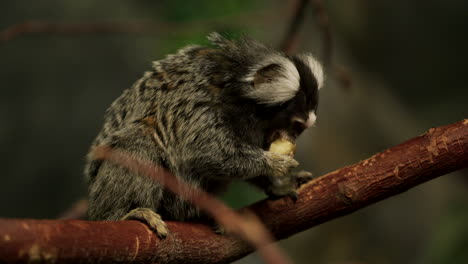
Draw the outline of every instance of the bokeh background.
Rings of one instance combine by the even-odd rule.
[[[28,34],[0,43],[0,150],[1,177],[0,190],[0,217],[33,218],[54,218],[87,193],[82,174],[84,157],[92,140],[100,128],[104,111],[117,96],[150,68],[151,62],[187,44],[205,44],[205,34],[214,31],[228,32],[234,36],[245,33],[273,46],[279,46],[298,1],[266,0],[132,1],[50,0],[36,1],[0,1],[0,30],[31,19],[39,19],[63,24],[101,22],[151,21],[154,26],[142,33]],[[328,80],[321,96],[317,126],[304,134],[300,140],[297,156],[303,168],[319,175],[353,163],[424,132],[431,127],[452,123],[468,117],[468,10],[468,0],[393,1],[351,0],[324,1],[333,37],[333,63],[344,67],[351,76],[352,87],[346,88],[338,81],[333,69],[327,69]],[[289,238],[280,243],[297,263],[468,263],[468,174],[467,170],[438,178],[400,195]],[[312,8],[309,4],[297,43],[299,51],[309,51],[322,58],[322,36]],[[265,196],[241,182],[233,186],[223,198],[233,206],[241,207]],[[256,263],[260,260],[254,254],[237,263]]]

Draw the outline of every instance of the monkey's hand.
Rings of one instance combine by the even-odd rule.
[[[271,173],[269,173],[272,179],[277,179],[277,180],[280,185],[280,182],[285,182],[292,170],[298,166],[299,164],[293,157],[288,155],[280,154],[273,152],[270,151],[266,152],[268,158],[268,162],[271,169]]]
[[[292,172],[293,169],[298,166],[299,163],[289,155],[280,154],[273,152],[268,152],[269,157],[271,158],[271,162],[272,172],[267,177],[269,178],[268,185],[264,188],[267,194],[271,197],[276,197],[289,196],[294,199],[297,195],[295,190],[296,188],[295,178],[296,178]]]
[[[265,189],[266,193],[271,197],[276,197],[289,196],[296,201],[297,198],[297,194],[296,190],[299,186],[308,181],[312,178],[312,174],[308,172],[304,171],[296,172],[292,172],[288,171],[288,173],[284,174],[279,173],[271,175]],[[293,140],[286,134],[281,132],[277,134],[280,136],[270,144],[269,151],[271,153],[277,154],[282,156],[286,156],[292,158],[296,149],[296,146]],[[256,184],[261,183],[259,180]]]

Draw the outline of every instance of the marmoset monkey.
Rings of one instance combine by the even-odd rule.
[[[286,151],[273,149],[279,146],[269,146],[276,140],[287,140],[286,145],[291,144],[302,131],[315,123],[318,100],[318,90],[323,86],[324,78],[322,67],[311,54],[288,56],[247,38],[235,41],[227,39],[216,33],[211,33],[208,38],[214,46],[206,47],[193,45],[185,47],[161,60],[153,62],[153,68],[111,104],[106,113],[104,126],[91,146],[106,145],[123,150],[136,158],[152,162],[156,165],[165,168],[177,177],[193,186],[213,194],[219,194],[231,182],[236,179],[247,180],[258,186],[271,196],[295,195],[296,181],[299,174],[291,171],[299,164],[291,155],[291,146],[286,146]],[[199,209],[167,190],[157,182],[135,174],[120,166],[107,161],[95,160],[89,154],[85,171],[89,187],[89,219],[94,220],[114,220],[135,219],[145,222],[162,238],[169,233],[163,220],[176,220],[181,221],[200,218]]]

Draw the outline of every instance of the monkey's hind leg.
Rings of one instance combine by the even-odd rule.
[[[165,238],[168,234],[168,230],[166,224],[162,219],[160,215],[155,212],[151,209],[147,208],[136,208],[131,211],[124,216],[121,220],[138,220],[143,222],[149,226],[153,231],[155,231],[160,238]]]

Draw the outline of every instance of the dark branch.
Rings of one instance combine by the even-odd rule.
[[[161,28],[157,24],[149,22],[141,21],[111,22],[95,22],[71,24],[61,23],[39,20],[30,20],[9,27],[0,32],[0,44],[5,43],[15,38],[28,34],[42,34],[65,35],[95,34],[136,33],[147,33],[156,32],[156,29]]]
[[[296,49],[296,45],[298,40],[298,32],[300,27],[303,22],[305,15],[305,11],[310,0],[300,0],[300,2],[297,6],[294,14],[288,27],[287,31],[283,40],[280,46],[280,50],[286,53],[286,54],[290,54]]]
[[[332,60],[333,44],[331,32],[330,28],[328,15],[323,4],[322,0],[311,0],[313,5],[315,16],[320,29],[322,31],[322,35],[323,63],[326,67],[330,64]]]

